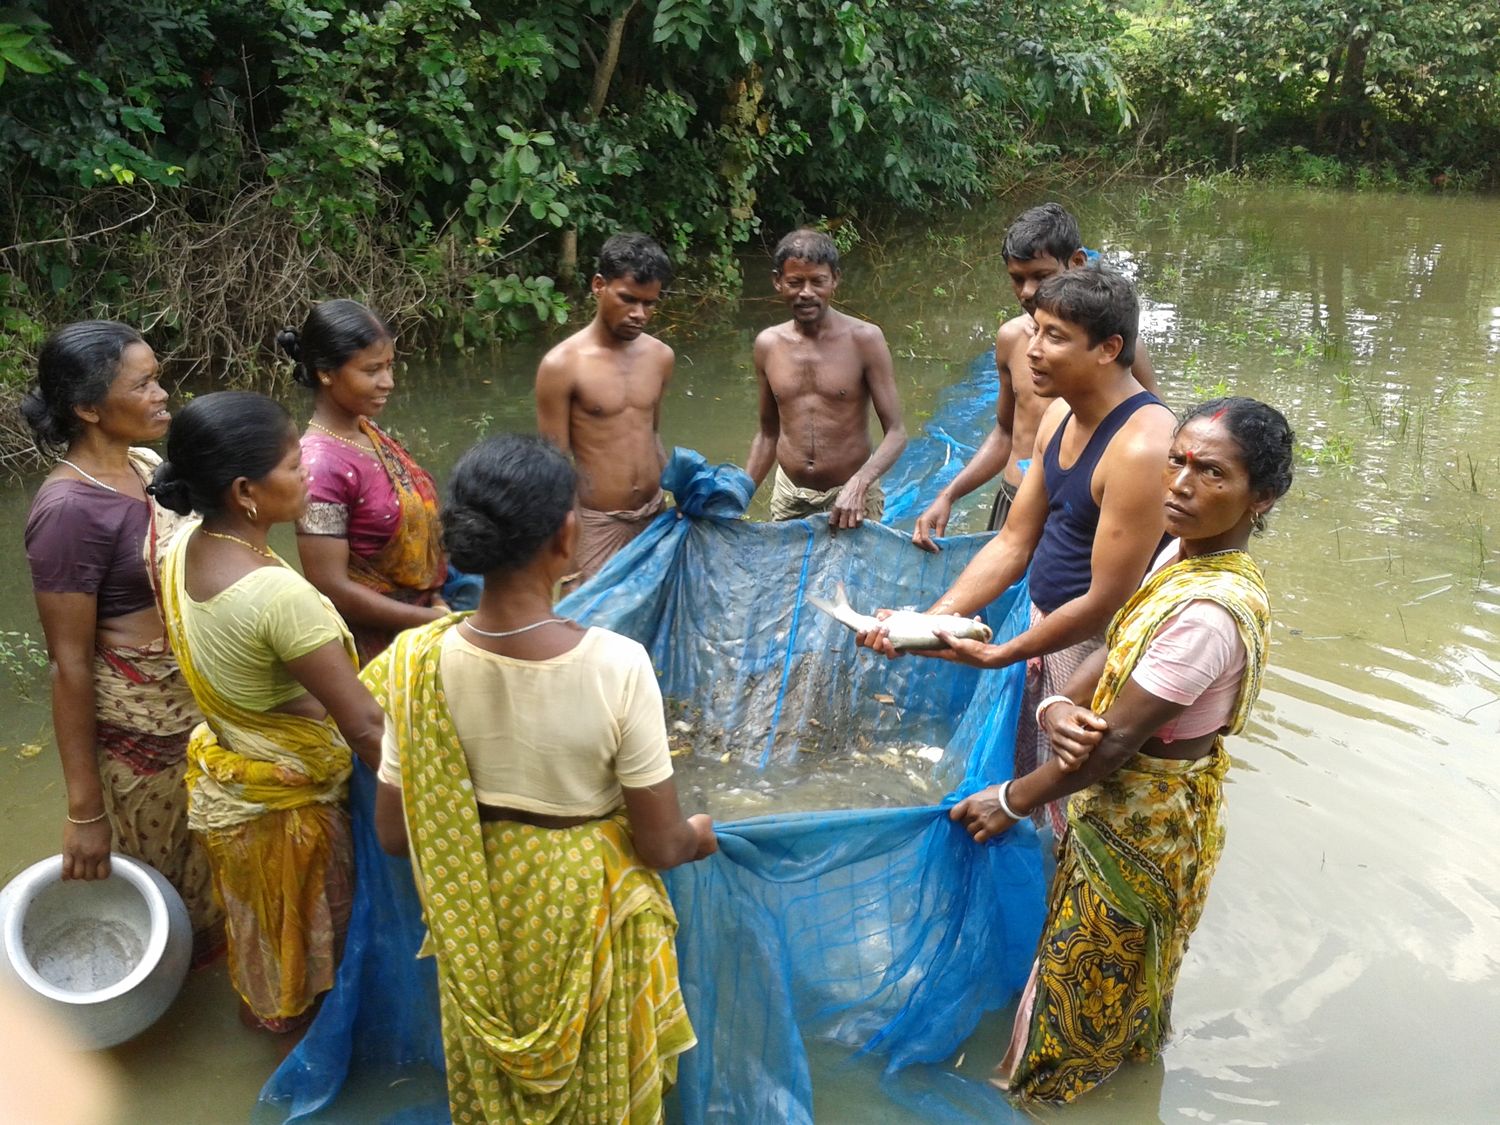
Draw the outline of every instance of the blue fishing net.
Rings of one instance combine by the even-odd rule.
[[[945,389],[922,434],[911,439],[900,460],[882,481],[887,497],[884,520],[887,524],[909,527],[944,486],[957,476],[995,424],[999,377],[993,348],[974,360],[965,379]],[[981,508],[987,513],[994,491],[993,484],[964,497],[955,505],[951,525],[962,525],[966,512]]]
[[[683,807],[716,814],[720,853],[665,874],[678,919],[682,988],[700,1043],[681,1059],[672,1116],[687,1121],[812,1121],[811,1042],[824,1039],[880,1059],[896,1096],[934,1121],[1005,1110],[997,1095],[945,1072],[918,1086],[901,1080],[955,1054],[985,1012],[1008,1004],[1024,982],[1043,916],[1042,861],[1029,824],[978,847],[945,814],[955,799],[1010,775],[1022,670],[981,674],[947,662],[910,658],[889,662],[853,647],[851,632],[805,603],[808,592],[830,597],[841,582],[855,607],[924,606],[946,587],[985,541],[983,536],[951,536],[938,555],[917,552],[904,534],[876,524],[833,536],[824,517],[778,524],[745,522],[751,483],[740,470],[678,450],[662,481],[678,502],[559,608],[562,613],[633,636],[650,650],[667,700]],[[361,766],[352,788],[359,883],[357,902],[338,979],[307,1036],[266,1084],[261,1102],[291,1120],[318,1112],[355,1072],[442,1063],[434,971],[415,956],[423,932],[408,863],[379,853],[370,823],[373,781]],[[987,621],[1001,637],[1023,629],[1028,608],[1023,582],[987,609]],[[447,1106],[435,1086],[428,1101],[396,1114],[402,1122],[446,1120]]]

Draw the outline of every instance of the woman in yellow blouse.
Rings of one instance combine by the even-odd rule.
[[[151,489],[160,504],[181,514],[201,514],[169,545],[162,563],[161,588],[168,633],[183,674],[206,721],[193,731],[188,750],[189,823],[207,845],[216,887],[225,906],[231,980],[256,1023],[274,1031],[294,1030],[308,1020],[316,997],[331,986],[352,902],[353,861],[345,799],[352,749],[373,766],[377,764],[383,719],[378,707],[356,677],[352,638],[330,603],[267,547],[267,533],[274,524],[297,520],[308,502],[297,431],[284,408],[262,395],[224,391],[193,399],[170,424],[166,460],[156,470]]]

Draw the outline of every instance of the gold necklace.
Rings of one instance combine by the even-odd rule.
[[[307,424],[309,428],[316,429],[338,441],[364,452],[372,452],[372,447],[338,433],[311,418]]]
[[[282,561],[270,550],[258,547],[244,538],[232,534],[216,532],[200,527],[202,534],[209,537],[231,542],[237,543],[268,559],[278,563]]]

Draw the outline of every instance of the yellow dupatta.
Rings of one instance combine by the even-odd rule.
[[[465,755],[447,707],[439,670],[444,637],[466,614],[456,614],[402,633],[360,675],[388,717],[390,733],[400,750],[403,800],[415,877],[429,934],[421,952],[436,954],[451,1102],[456,1120],[607,1120],[643,1123],[659,1121],[664,1083],[676,1077],[675,1057],[696,1042],[679,989],[673,936],[677,922],[659,875],[639,862],[623,813],[566,829],[545,829],[515,822],[481,822]],[[609,1103],[585,1112],[584,1089],[600,1094]],[[600,1049],[600,1043],[620,1044],[618,1057]],[[628,1060],[627,1073],[615,1073],[621,1058]]]
[[[184,528],[166,550],[161,562],[161,591],[163,615],[171,645],[185,679],[206,719],[192,731],[188,747],[186,776],[190,826],[199,831],[232,828],[267,812],[343,801],[352,753],[330,717],[320,721],[282,712],[249,710],[229,700],[195,667],[184,618],[186,548],[199,524],[195,521]],[[352,663],[356,659],[352,648],[346,640]]]
[[[1106,635],[1107,659],[1090,707],[1100,715],[1110,707],[1160,627],[1191,600],[1208,600],[1220,605],[1233,617],[1246,650],[1246,666],[1236,704],[1229,721],[1228,733],[1239,733],[1259,693],[1269,646],[1270,611],[1267,591],[1260,569],[1245,551],[1195,556],[1161,568],[1149,577],[1114,617]]]

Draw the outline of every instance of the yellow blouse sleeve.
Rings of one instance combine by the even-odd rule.
[[[627,788],[646,788],[666,780],[673,775],[661,693],[649,656],[642,647],[636,646],[637,659],[626,681],[618,717],[621,739],[615,763],[616,776],[620,785]]]
[[[288,569],[280,571],[259,622],[262,640],[281,662],[286,663],[306,655],[330,642],[344,643],[349,634],[347,627],[330,602],[299,574]]]

